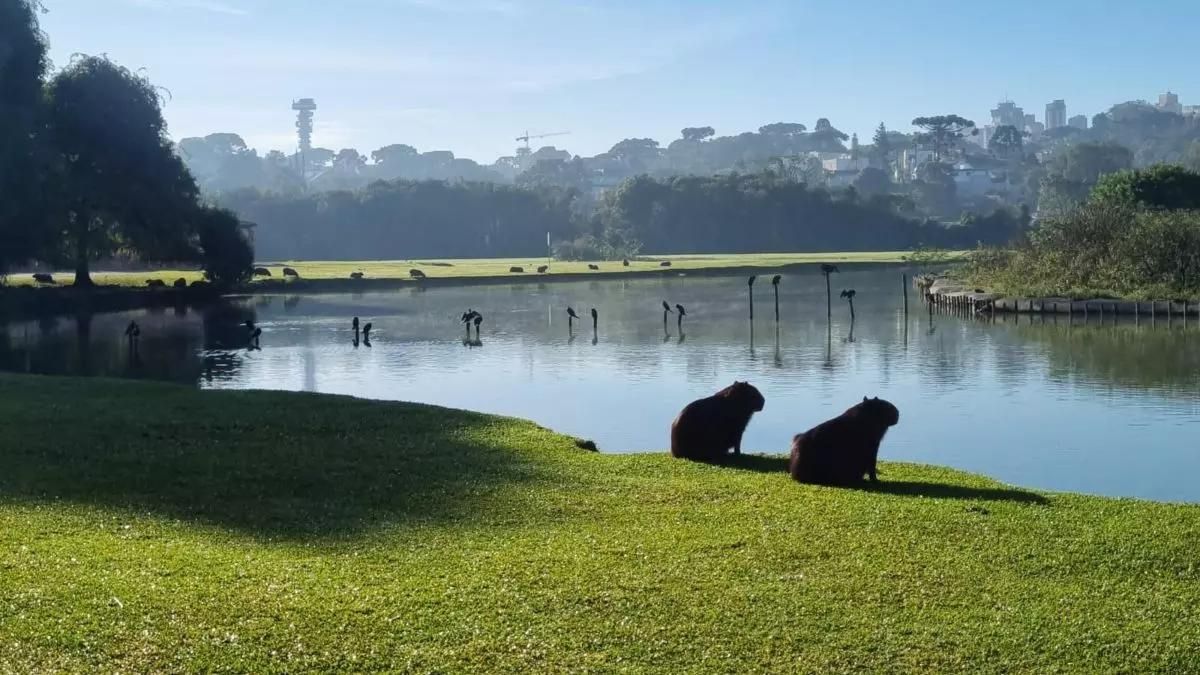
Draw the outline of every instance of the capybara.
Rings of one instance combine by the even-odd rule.
[[[147,279],[145,282],[147,287],[154,288],[166,287],[165,281],[161,279]]]
[[[597,271],[600,269],[598,265],[594,264],[588,264],[588,269],[593,271]]]
[[[288,267],[284,267],[282,270],[283,276],[288,277],[300,278],[299,274],[294,268]]]
[[[31,275],[35,281],[35,282],[43,284],[54,284],[56,283],[51,274],[47,273],[35,273]]]
[[[209,286],[211,284],[207,281],[201,280],[196,280],[192,282],[188,285],[192,288],[204,288]]]
[[[350,273],[350,278],[353,279],[360,280],[364,278],[364,273],[360,271]]]
[[[622,262],[622,263],[624,267],[628,267],[630,266],[630,262],[628,259],[624,259]]]
[[[542,265],[542,266],[537,267],[537,271],[539,274],[543,274],[547,272],[550,266],[546,265]]]
[[[510,273],[523,273],[524,271],[523,267],[516,266],[512,266],[509,270]]]
[[[860,483],[866,474],[872,482],[877,480],[876,465],[879,446],[888,429],[899,422],[899,410],[887,400],[864,397],[863,401],[840,415],[794,437],[791,449],[789,468],[790,475],[798,482],[844,486]]]
[[[743,434],[753,414],[763,409],[765,400],[759,391],[747,382],[736,382],[710,397],[697,400],[687,405],[673,423],[671,431],[671,453],[673,457],[709,461],[723,458],[731,447],[736,454],[740,454]]]
[[[186,278],[177,278],[173,283],[173,287],[181,289],[182,288],[186,288],[188,285]]]
[[[269,269],[262,267],[255,267],[253,270],[253,276],[260,276],[271,277],[272,275]]]
[[[409,274],[411,278],[418,279],[422,279],[426,278],[426,274],[422,271],[414,268],[409,270]]]
[[[664,261],[660,262],[660,267],[671,267],[672,263],[669,261]]]

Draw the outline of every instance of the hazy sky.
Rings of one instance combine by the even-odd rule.
[[[970,3],[929,0],[788,1],[616,0],[43,0],[49,11],[42,19],[56,67],[67,64],[72,53],[106,53],[121,64],[141,69],[172,94],[164,109],[174,138],[224,131],[238,133],[259,150],[296,148],[291,99],[308,96],[317,99],[315,144],[333,149],[354,147],[364,154],[387,143],[408,143],[423,151],[443,148],[485,163],[514,150],[519,132],[571,131],[570,135],[544,140],[584,156],[601,152],[623,137],[652,137],[666,144],[685,126],[712,125],[720,135],[741,133],[773,121],[799,121],[811,126],[819,116],[867,138],[880,121],[904,131],[915,116],[954,112],[984,123],[997,99],[1009,97],[1042,119],[1046,102],[1065,97],[1069,114],[1093,114],[1123,99],[1151,99],[1171,87],[1188,103],[1200,104],[1193,32],[1200,23],[1200,1],[1119,2],[1103,0],[1016,0]]]

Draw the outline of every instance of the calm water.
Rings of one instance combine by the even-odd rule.
[[[766,409],[751,422],[744,445],[751,452],[786,452],[792,435],[842,411],[866,395],[888,398],[902,410],[901,424],[887,436],[881,457],[954,466],[1029,487],[1170,500],[1200,501],[1200,325],[1160,319],[1155,326],[1058,320],[985,323],[927,314],[914,297],[909,318],[902,316],[899,271],[860,271],[834,275],[834,317],[827,325],[823,278],[818,274],[790,274],[781,285],[782,322],[776,330],[770,278],[760,278],[752,333],[744,278],[696,278],[511,285],[343,295],[255,297],[207,310],[122,313],[10,323],[0,329],[0,368],[25,372],[105,374],[193,382],[204,388],[264,388],[328,392],[383,399],[411,400],[529,418],[553,429],[594,440],[604,452],[660,451],[667,447],[669,424],[682,405],[742,378],[756,384],[767,398]],[[458,316],[469,307],[485,314],[480,344],[465,344]],[[372,347],[352,345],[351,316],[374,323]],[[121,333],[132,317],[143,326],[139,355],[131,359]],[[246,351],[241,320],[255,319],[264,331],[259,351]],[[661,301],[686,305],[682,335],[672,317],[664,334]],[[840,288],[858,290],[853,332],[847,305],[835,297]],[[569,338],[565,308],[570,304],[585,318]],[[598,309],[601,323],[594,341],[588,310]]]

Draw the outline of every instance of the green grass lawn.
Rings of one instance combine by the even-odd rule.
[[[459,278],[509,276],[516,278],[537,275],[536,268],[541,265],[549,265],[551,275],[576,274],[607,274],[661,270],[660,261],[671,260],[673,270],[706,270],[749,267],[775,268],[790,265],[810,263],[902,263],[911,252],[895,252],[870,252],[770,254],[678,255],[650,257],[631,261],[630,267],[624,267],[621,262],[593,262],[600,270],[590,270],[587,262],[563,262],[532,258],[502,259],[438,259],[403,261],[278,261],[256,263],[272,271],[272,280],[282,279],[283,266],[293,267],[305,279],[348,279],[351,272],[362,271],[367,279],[409,279],[409,269],[420,268],[428,277]],[[92,275],[95,282],[103,285],[144,286],[147,279],[160,279],[169,284],[181,276],[189,282],[203,278],[201,273],[193,270],[158,270],[149,272],[96,272]],[[9,277],[8,283],[12,285],[33,285],[32,277],[26,273]],[[55,275],[60,284],[69,284],[73,278],[73,273],[62,272]],[[524,267],[524,274],[509,273],[512,266]]]
[[[885,463],[879,488],[859,490],[801,486],[787,478],[782,457],[748,457],[730,466],[707,466],[656,455],[616,456],[581,452],[572,440],[523,421],[416,405],[290,393],[206,392],[160,384],[0,375],[0,663],[6,671],[282,671],[555,672],[578,671],[730,672],[1195,672],[1200,651],[1200,507],[1027,492],[956,471]]]

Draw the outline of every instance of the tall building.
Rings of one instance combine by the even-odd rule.
[[[312,139],[314,111],[318,108],[313,98],[303,98],[293,101],[291,108],[297,112],[297,120],[295,124],[297,129],[299,148],[298,159],[298,169],[306,181],[309,168],[308,161],[308,156],[312,148],[311,137]]]
[[[1059,128],[1067,125],[1067,111],[1064,99],[1058,99],[1046,105],[1045,118],[1045,128],[1048,130]]]
[[[1077,115],[1071,117],[1068,121],[1068,125],[1071,127],[1082,130],[1087,130],[1088,126],[1088,119],[1086,115]]]
[[[1013,101],[1003,101],[997,104],[997,108],[991,111],[993,126],[1013,126],[1020,130],[1025,127],[1025,114],[1022,108],[1018,107]]]
[[[1183,111],[1177,94],[1168,91],[1159,96],[1157,107],[1161,110],[1181,115]]]

